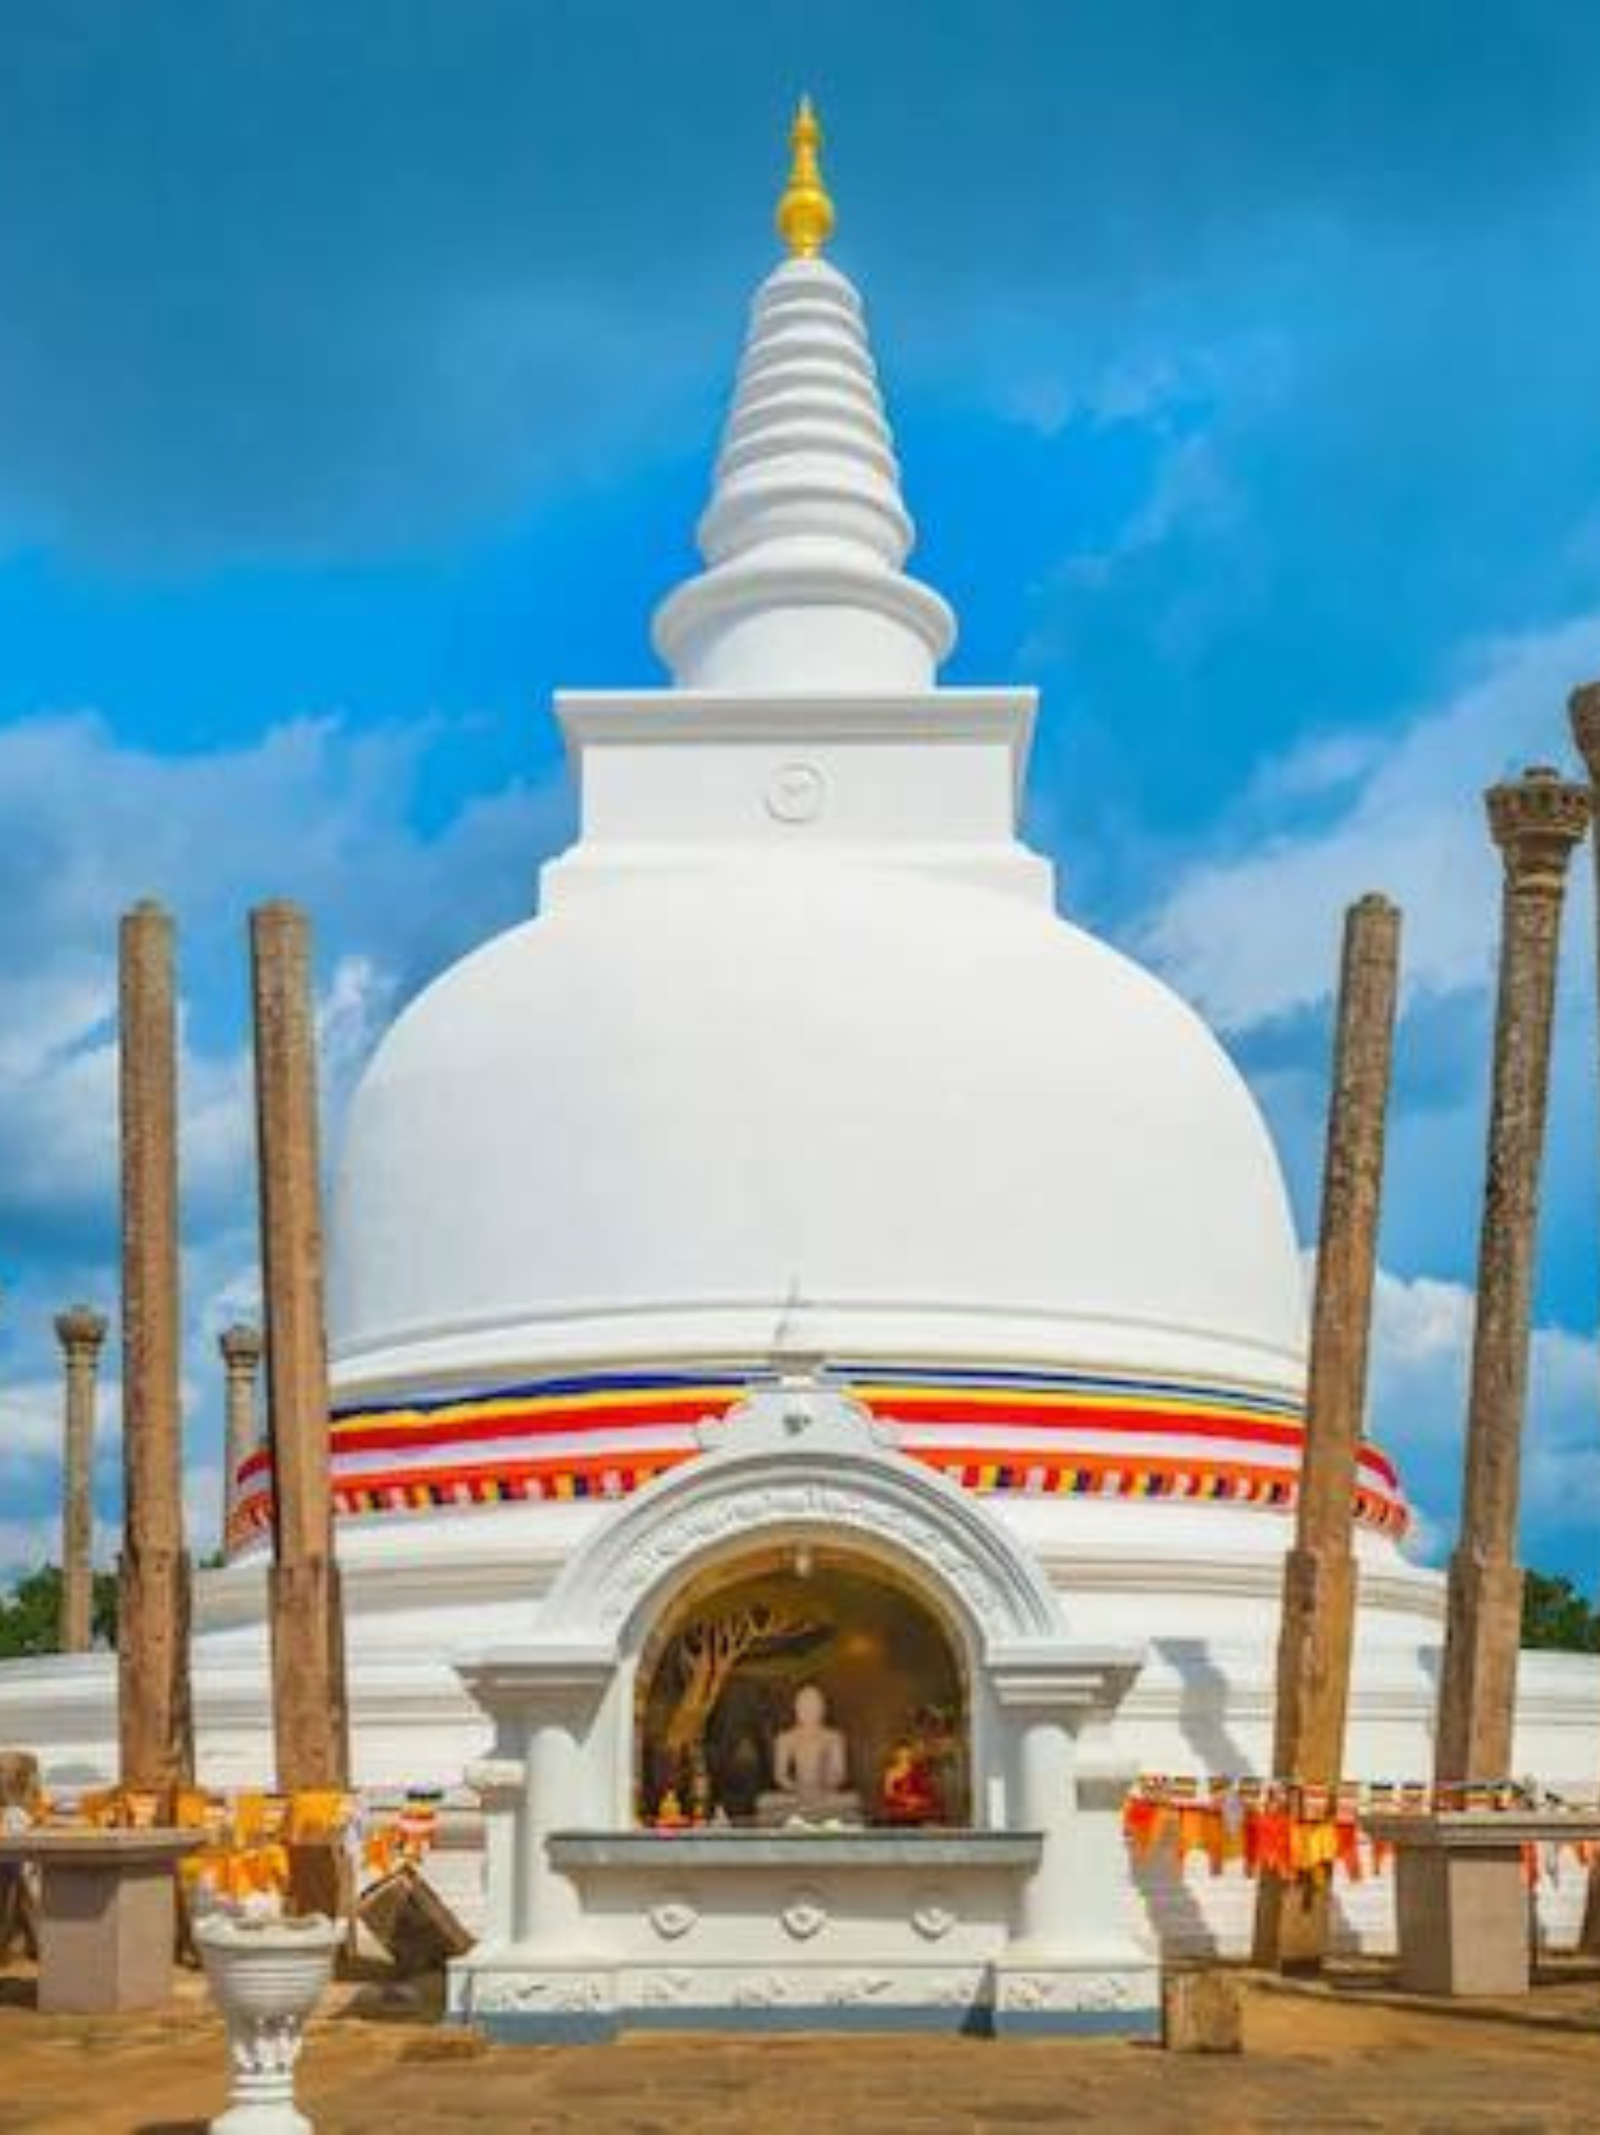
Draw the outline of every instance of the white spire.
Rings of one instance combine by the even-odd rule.
[[[707,569],[672,592],[656,611],[652,640],[679,688],[715,691],[897,693],[927,690],[955,635],[954,617],[942,598],[901,569],[915,533],[900,496],[899,474],[857,292],[846,278],[819,256],[788,258],[758,290],[732,407],[698,539]]]

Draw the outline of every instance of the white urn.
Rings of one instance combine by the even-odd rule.
[[[195,1936],[210,1990],[226,2022],[231,2072],[230,2104],[210,2125],[213,2135],[313,2135],[312,2124],[294,2105],[294,2077],[306,2023],[329,1980],[343,1926],[321,1915],[253,1921],[218,1912],[196,1922]]]

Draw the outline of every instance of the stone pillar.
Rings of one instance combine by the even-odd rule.
[[[1589,682],[1573,690],[1569,698],[1569,712],[1574,739],[1587,769],[1591,787],[1591,822],[1600,823],[1600,682]],[[1579,1945],[1588,1954],[1600,1954],[1600,1862],[1590,1870],[1587,1902]],[[1596,909],[1597,947],[1600,947],[1600,829],[1592,839],[1596,877]]]
[[[308,922],[298,907],[276,902],[254,910],[251,922],[261,1236],[272,1470],[274,1559],[269,1584],[277,1781],[283,1790],[347,1785],[349,1757],[342,1609],[332,1530],[314,1019]]]
[[[581,1821],[583,1801],[578,1721],[569,1713],[554,1710],[541,1713],[531,1726],[525,1763],[526,1784],[523,1841],[513,1857],[521,1878],[512,1915],[518,1944],[568,1956],[582,1946],[583,1907],[571,1879],[549,1864],[547,1842],[552,1833]]]
[[[123,1535],[119,1571],[119,1744],[122,1783],[141,1788],[165,1788],[193,1777],[192,1721],[188,1664],[190,1569],[183,1528],[177,1174],[177,1054],[172,922],[159,906],[145,901],[124,917],[120,932],[120,1084],[122,1196]]]
[[[525,1759],[497,1754],[466,1766],[465,1783],[476,1792],[484,1822],[484,1919],[479,1948],[506,1948],[518,1940],[524,1878],[520,1860],[519,1835],[529,1776]]]
[[[509,1949],[578,1980],[596,1960],[586,1943],[582,1902],[573,1883],[550,1859],[548,1840],[555,1832],[617,1821],[612,1776],[595,1765],[590,1752],[609,1738],[602,1715],[615,1670],[610,1653],[532,1652],[522,1655],[493,1652],[459,1663],[460,1679],[494,1723],[494,1745],[485,1759],[469,1768],[469,1783],[481,1791],[486,1818],[485,1932],[470,1955],[451,1967],[450,2009],[470,2021]],[[590,2006],[583,2000],[556,2000],[553,2008],[573,2011]]]
[[[223,1549],[231,1555],[231,1521],[240,1498],[240,1469],[259,1444],[256,1400],[256,1381],[263,1350],[263,1338],[257,1329],[240,1323],[226,1328],[218,1338],[225,1374],[225,1471]]]
[[[1448,1617],[1435,1746],[1435,1776],[1443,1782],[1504,1777],[1510,1772],[1523,1577],[1516,1557],[1520,1478],[1538,1207],[1560,919],[1567,863],[1589,820],[1589,793],[1542,766],[1486,794],[1489,822],[1504,863],[1502,930],[1484,1207],[1480,1244],[1463,1499],[1458,1543],[1450,1564]]]
[[[1020,1717],[1017,1751],[1018,1819],[1022,1829],[1040,1832],[1043,1842],[1039,1865],[1023,1884],[1019,1900],[1015,1954],[1041,1957],[1057,1953],[1065,1923],[1071,1919],[1074,1901],[1072,1862],[1067,1830],[1074,1800],[1073,1741],[1066,1713],[1044,1704]]]
[[[1286,1553],[1279,1640],[1273,1772],[1324,1786],[1338,1783],[1342,1769],[1357,1588],[1352,1538],[1359,1451],[1366,1406],[1368,1355],[1398,977],[1400,914],[1385,898],[1369,894],[1346,913],[1326,1142],[1306,1415],[1293,1547]],[[1264,1875],[1257,1891],[1254,1962],[1268,1968],[1316,1967],[1326,1951],[1328,1890]]]
[[[54,1326],[64,1354],[64,1471],[60,1648],[65,1653],[88,1652],[92,1642],[93,1451],[97,1402],[97,1370],[108,1323],[103,1315],[80,1303],[57,1315]]]
[[[1000,1829],[1039,1835],[1039,1860],[1018,1886],[1010,1933],[994,1962],[992,2024],[997,2035],[1095,2025],[1097,2012],[1118,2011],[1118,2024],[1154,2022],[1159,1984],[1147,1935],[1136,1924],[1137,1900],[1118,1823],[1131,1774],[1116,1749],[1112,1717],[1144,1660],[1140,1649],[1080,1648],[1076,1654],[1044,1644],[990,1656],[984,1672],[1007,1757],[1007,1777]]]

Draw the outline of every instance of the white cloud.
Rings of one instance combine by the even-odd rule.
[[[121,746],[92,714],[45,716],[0,729],[0,1221],[13,1248],[69,1231],[104,1235],[114,1215],[116,1147],[115,932],[119,913],[142,894],[157,894],[175,913],[185,1008],[182,1070],[184,1195],[210,1213],[239,1198],[250,1168],[250,1078],[242,1025],[247,906],[288,887],[310,909],[323,962],[334,955],[322,1000],[327,1082],[336,1102],[398,998],[471,940],[526,911],[532,870],[561,822],[554,787],[515,786],[465,806],[437,837],[422,838],[407,823],[410,800],[441,727],[350,734],[334,719],[289,721],[241,750],[170,759]]]
[[[1420,714],[1380,748],[1367,736],[1320,736],[1272,766],[1258,795],[1263,799],[1342,785],[1348,802],[1318,829],[1290,834],[1250,821],[1229,826],[1229,856],[1201,862],[1184,873],[1137,930],[1140,949],[1226,1030],[1238,1030],[1318,1003],[1330,990],[1336,961],[1325,949],[1342,907],[1367,890],[1382,890],[1400,902],[1405,916],[1405,966],[1408,986],[1442,991],[1484,982],[1494,953],[1498,870],[1483,822],[1481,789],[1531,761],[1570,760],[1564,705],[1571,685],[1600,668],[1600,615],[1584,615],[1550,630],[1488,645],[1474,658],[1472,676],[1443,708]]]
[[[1192,533],[1223,530],[1242,508],[1215,439],[1200,432],[1173,439],[1161,457],[1149,492],[1101,549],[1079,551],[1066,558],[1055,575],[1058,582],[1092,590],[1103,586],[1127,561],[1168,541],[1179,529]],[[1025,644],[1020,663],[1024,665],[1047,654],[1049,636],[1041,636]]]
[[[1447,1555],[1454,1533],[1464,1451],[1474,1303],[1469,1287],[1424,1276],[1405,1278],[1386,1270],[1379,1273],[1374,1303],[1370,1422],[1373,1437],[1396,1459],[1419,1515],[1418,1552],[1437,1559]],[[1523,1464],[1524,1555],[1537,1566],[1542,1550],[1591,1529],[1600,1495],[1600,1346],[1555,1324],[1535,1327],[1531,1341],[1529,1405]]]

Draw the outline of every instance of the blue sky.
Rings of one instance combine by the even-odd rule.
[[[750,291],[774,255],[769,222],[795,92],[819,98],[842,221],[835,255],[864,288],[921,536],[917,567],[956,603],[964,633],[946,678],[1044,687],[1029,834],[1061,864],[1068,907],[1182,986],[1219,1025],[1274,1120],[1307,1236],[1313,1226],[1331,983],[1342,904],[1376,886],[1406,905],[1409,967],[1379,1314],[1376,1429],[1402,1457],[1436,1551],[1453,1505],[1479,1183],[1496,888],[1477,795],[1526,760],[1566,760],[1565,691],[1600,668],[1599,17],[1579,0],[1023,5],[997,0],[776,7],[443,0],[170,4],[12,9],[0,116],[0,1279],[0,1567],[51,1547],[57,1422],[50,1312],[73,1296],[114,1299],[114,916],[141,893],[167,898],[184,930],[191,1435],[198,1542],[215,1524],[219,1325],[253,1301],[243,913],[261,895],[299,895],[317,917],[331,1111],[394,1007],[453,954],[528,910],[535,867],[570,827],[547,700],[553,686],[655,681],[647,614],[683,570]],[[1592,892],[1584,863],[1567,930],[1528,1470],[1527,1557],[1592,1584],[1600,1505]],[[114,1356],[100,1505],[115,1509]]]

